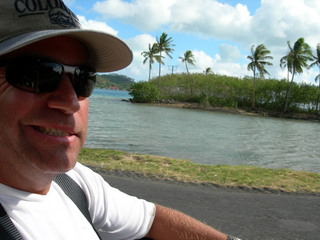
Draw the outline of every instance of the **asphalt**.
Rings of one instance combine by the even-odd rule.
[[[127,193],[152,202],[176,209],[196,218],[221,231],[240,238],[244,240],[313,240],[320,239],[320,196],[315,194],[303,194],[273,193],[261,191],[251,191],[247,189],[232,189],[211,185],[206,185],[176,182],[149,178],[132,174],[111,173],[97,170],[112,186],[113,186]]]

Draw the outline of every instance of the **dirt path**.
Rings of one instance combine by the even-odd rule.
[[[121,174],[117,174],[100,171],[100,174],[113,186],[118,188],[126,193],[182,211],[226,233],[237,236],[243,239],[254,240],[262,239],[267,240],[297,240],[320,239],[320,195],[280,194],[244,191],[239,189],[228,189],[217,187],[186,183],[180,183],[150,179],[135,175]]]

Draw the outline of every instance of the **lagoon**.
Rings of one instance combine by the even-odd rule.
[[[196,163],[210,165],[222,164],[233,165],[248,165],[271,168],[282,168],[320,172],[320,152],[318,148],[319,142],[320,124],[316,122],[272,118],[268,117],[246,116],[228,113],[210,112],[197,110],[173,108],[129,103],[120,100],[130,98],[127,92],[110,90],[95,89],[90,101],[88,135],[85,147],[115,149],[136,153],[147,154],[177,158],[188,159]]]

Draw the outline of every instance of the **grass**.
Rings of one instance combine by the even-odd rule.
[[[116,150],[100,149],[93,149],[85,148],[80,152],[79,161],[84,164],[101,168],[105,170],[113,171],[115,170],[135,172],[146,176],[173,180],[178,181],[202,183],[211,183],[226,186],[244,187],[276,190],[288,192],[305,193],[320,193],[320,174],[311,172],[290,170],[286,169],[270,169],[251,166],[206,165],[199,165],[187,160],[177,159],[148,155],[134,154]]]

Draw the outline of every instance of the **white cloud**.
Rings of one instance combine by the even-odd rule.
[[[136,14],[137,12],[133,6],[133,4],[131,3],[120,0],[106,0],[108,1],[96,2],[94,5],[94,9],[98,12],[103,14],[108,18],[127,18]]]
[[[116,18],[121,20],[144,31],[149,31],[156,30],[166,25],[173,31],[186,32],[208,36],[214,36],[222,38],[227,37],[234,39],[245,36],[248,31],[248,24],[251,18],[250,14],[246,6],[239,4],[235,7],[231,7],[230,5],[222,4],[214,0],[161,0],[134,0],[129,2],[118,0],[105,0],[97,2],[94,6],[94,10],[103,15],[107,19]]]
[[[215,55],[215,57],[214,58],[208,55],[203,51],[193,50],[192,52],[194,56],[195,62],[195,66],[191,66],[191,65],[188,66],[191,73],[203,73],[207,68],[211,68],[214,73],[225,75],[234,76],[238,76],[242,77],[250,74],[247,70],[246,66],[241,64],[222,61],[222,60],[219,54]],[[179,68],[179,72],[186,72],[184,63],[180,63]]]
[[[271,46],[285,45],[286,41],[296,41],[298,38],[303,37],[312,45],[317,43],[320,30],[317,26],[320,20],[320,12],[319,8],[313,8],[304,3],[309,1],[297,0],[293,1],[289,0],[269,0],[267,1],[263,0],[261,3],[261,7],[253,18],[251,31],[255,37],[256,41],[259,40],[264,42]]]
[[[215,60],[204,52],[203,51],[193,50],[192,52],[194,56],[195,62],[195,66],[190,66],[190,72],[202,72],[209,68],[213,69],[215,64]],[[184,68],[184,65],[183,66]]]
[[[125,22],[135,26],[140,29],[148,31],[156,29],[162,25],[169,23],[170,17],[170,4],[175,1],[168,0],[164,0],[160,1],[156,0],[150,0],[146,1],[142,0],[136,0],[129,2],[118,0],[104,0],[106,1],[97,2],[94,6],[94,10],[103,15],[107,18],[120,18]]]
[[[171,10],[172,14],[171,15],[172,17],[169,24],[170,28],[174,31],[189,33],[217,38],[220,39],[231,39],[248,38],[248,27],[251,17],[249,12],[246,6],[239,4],[235,7],[220,3],[213,0],[200,0],[196,1],[190,0],[176,0]]]
[[[221,61],[226,62],[237,62],[241,57],[241,53],[238,47],[234,45],[226,44],[222,44],[219,46],[220,58],[221,56]]]
[[[279,41],[286,42],[288,39],[293,41],[302,36],[310,39],[312,45],[316,42],[319,35],[315,34],[320,32],[318,25],[320,18],[320,8],[316,4],[316,0],[310,0],[306,1],[300,0],[261,0],[261,6],[253,17],[251,16],[246,5],[238,4],[234,7],[219,2],[215,0],[164,0],[160,1],[156,0],[134,0],[130,2],[119,0],[106,0],[95,3],[94,10],[105,16],[107,19],[116,18],[145,31],[157,30],[165,25],[172,30],[187,33],[199,34],[221,39],[232,40],[246,44],[253,44],[257,41],[264,41],[274,45],[278,45]]]
[[[157,30],[162,27],[166,26],[173,31],[188,33],[199,34],[215,38],[235,41],[246,45],[257,44],[261,42],[272,46],[282,44],[289,40],[293,41],[302,36],[309,40],[311,44],[316,44],[319,35],[320,31],[318,24],[320,20],[320,9],[317,4],[317,0],[310,0],[306,1],[300,0],[261,0],[261,6],[256,12],[254,16],[251,16],[246,5],[238,4],[234,7],[219,2],[215,0],[164,0],[160,1],[156,0],[134,0],[130,2],[119,0],[106,0],[95,3],[94,7],[95,11],[99,12],[107,18],[116,18],[145,31]]]
[[[240,4],[233,6],[221,3],[217,0],[134,0],[130,1],[120,0],[101,0],[95,4],[93,9],[108,20],[115,19],[129,25],[146,33],[150,31],[157,32],[161,31],[184,34],[200,37],[209,41],[219,40],[219,53],[212,57],[199,46],[195,44],[188,46],[188,41],[181,43],[175,41],[177,48],[182,45],[186,48],[174,54],[177,62],[172,64],[178,64],[178,54],[188,49],[201,49],[192,51],[196,57],[196,67],[191,67],[192,71],[202,72],[205,68],[210,67],[216,72],[238,76],[250,75],[246,68],[248,62],[246,58],[252,45],[264,44],[271,52],[273,66],[267,68],[272,78],[286,77],[286,71],[279,68],[280,58],[288,53],[287,40],[293,45],[296,40],[302,36],[313,49],[320,40],[320,30],[319,26],[320,18],[319,0],[261,0],[260,6],[254,13],[250,13],[246,5]],[[135,59],[130,68],[137,73],[140,68],[142,73],[146,67],[142,62],[141,52],[146,50],[150,41],[155,43],[155,38],[150,35],[140,35],[127,41],[133,50]],[[308,70],[305,74],[297,76],[297,81],[306,81],[313,82],[317,70]],[[178,69],[184,69],[182,65]]]
[[[87,19],[83,16],[77,16],[80,22],[80,23],[84,29],[87,29],[96,30],[108,33],[116,36],[118,33],[119,32],[115,30],[106,24],[106,23],[93,20],[85,20]]]
[[[156,40],[153,36],[147,34],[143,34],[127,40],[126,42],[133,52],[133,61],[132,63],[126,70],[129,76],[138,76],[142,78],[137,80],[147,79],[148,77],[148,70],[149,72],[148,64],[143,64],[143,60],[144,60],[143,56],[140,54],[144,51],[148,51],[148,47],[149,43],[152,44],[157,41]],[[156,66],[154,63],[153,68],[153,73],[156,73],[155,68],[156,70]]]
[[[133,38],[127,40],[127,42],[131,48],[135,49],[136,51],[140,51],[140,52],[149,50],[148,49],[148,45],[149,43],[152,44],[157,41],[156,40],[155,37],[152,36],[148,34],[140,34],[142,35],[138,35]]]
[[[296,79],[296,77],[300,79],[300,83],[301,82],[309,84],[316,84],[315,79],[315,78],[319,73],[319,71],[315,69],[308,69],[310,70],[306,70],[300,75],[295,76]],[[319,84],[319,83],[320,82],[316,83]]]
[[[213,72],[223,75],[234,76],[242,77],[251,75],[249,74],[251,73],[247,71],[247,69],[246,65],[242,65],[238,63],[217,63],[215,67],[214,69],[213,67]]]

